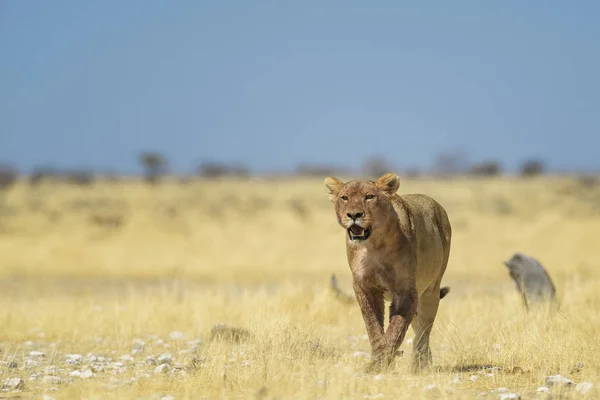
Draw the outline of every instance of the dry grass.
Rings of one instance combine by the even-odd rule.
[[[406,344],[393,372],[377,377],[360,372],[365,360],[358,352],[370,351],[358,306],[339,303],[326,288],[331,273],[336,273],[344,290],[350,289],[350,277],[345,257],[343,233],[337,224],[321,180],[194,182],[186,185],[170,182],[152,188],[137,182],[96,184],[91,187],[17,185],[4,198],[0,212],[0,386],[7,378],[20,377],[26,382],[22,394],[40,398],[43,393],[58,398],[157,398],[168,395],[178,398],[472,398],[503,387],[531,399],[547,375],[562,374],[577,382],[588,381],[595,384],[588,397],[600,396],[600,359],[597,347],[600,326],[598,261],[600,257],[600,188],[571,179],[550,178],[525,180],[507,178],[491,180],[402,180],[401,191],[430,193],[447,208],[454,228],[453,248],[445,283],[453,290],[442,302],[432,337],[435,369],[418,377],[407,373],[410,346]],[[551,316],[525,314],[502,262],[519,250],[538,258],[548,269],[557,287],[562,312]],[[219,322],[249,330],[253,336],[240,343],[210,340],[211,328]],[[144,360],[169,352],[174,360],[161,374]],[[83,354],[82,364],[66,365],[65,354]],[[93,369],[93,378],[70,377],[71,371]],[[44,376],[60,376],[62,384],[42,381]],[[104,364],[87,357],[89,353],[107,358]],[[168,338],[172,331],[184,332],[184,338]],[[45,357],[29,357],[30,351],[44,351]],[[14,394],[0,391],[0,397]],[[581,397],[574,389],[569,395]],[[573,368],[580,361],[584,368]]]

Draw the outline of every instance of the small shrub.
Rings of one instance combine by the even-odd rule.
[[[540,160],[531,159],[533,160],[528,160],[523,163],[520,168],[520,176],[530,176],[543,175],[545,168],[543,162]]]
[[[2,165],[0,168],[0,191],[6,190],[16,182],[18,178],[18,174],[17,170],[10,166],[6,165]]]
[[[56,180],[56,178],[59,174],[57,170],[51,167],[41,166],[43,167],[36,167],[32,172],[29,178],[29,183],[32,185],[36,185],[45,181]]]
[[[374,156],[364,161],[362,169],[363,173],[368,177],[373,178],[378,178],[385,174],[393,171],[393,167],[389,161],[385,157],[381,156]]]
[[[496,176],[501,174],[502,168],[499,162],[493,161],[486,161],[474,165],[470,168],[469,173],[470,175],[479,176]]]
[[[93,173],[86,171],[69,171],[71,172],[66,172],[63,176],[64,181],[70,184],[81,186],[88,186],[94,183],[95,179]]]
[[[466,153],[460,150],[442,152],[436,155],[434,159],[433,171],[434,175],[441,176],[450,176],[463,174],[468,171],[469,162]]]
[[[239,177],[247,177],[250,175],[249,171],[246,167],[237,165],[230,165],[222,163],[212,162],[207,162],[200,164],[197,170],[198,175],[205,178],[217,178],[226,176]]]

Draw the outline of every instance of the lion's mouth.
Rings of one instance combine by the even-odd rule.
[[[364,228],[356,224],[352,224],[347,230],[348,234],[350,240],[356,241],[367,240],[371,233],[371,229],[370,227],[366,228]]]

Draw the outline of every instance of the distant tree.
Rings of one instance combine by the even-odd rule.
[[[500,163],[496,161],[485,161],[473,165],[470,167],[469,172],[470,175],[479,176],[494,176],[502,174],[502,167]]]
[[[67,183],[76,185],[81,186],[88,186],[94,183],[95,177],[93,173],[89,171],[81,170],[75,170],[73,171],[68,171],[63,174],[63,178]]]
[[[8,165],[0,165],[0,191],[3,191],[7,189],[11,186],[17,181],[18,177],[18,173],[16,169]]]
[[[467,172],[469,163],[468,158],[464,152],[460,150],[456,150],[452,151],[449,151],[438,153],[435,157],[433,169],[434,174],[441,175],[452,175],[461,174]]]
[[[540,160],[536,159],[531,159],[525,161],[520,168],[520,175],[525,177],[530,176],[542,175],[544,173],[545,169],[544,163]]]
[[[59,182],[81,186],[86,186],[91,184],[95,181],[95,177],[94,173],[88,170],[80,169],[65,170],[56,168],[49,166],[39,166],[34,168],[29,178],[30,185],[36,185],[44,181]]]
[[[244,177],[248,177],[250,174],[249,170],[246,167],[238,165],[229,165],[224,163],[212,162],[204,162],[198,166],[197,170],[197,174],[202,177],[207,178],[216,178],[225,176]]]
[[[305,176],[318,177],[335,176],[344,173],[342,169],[333,166],[325,165],[321,165],[301,164],[296,167],[295,172],[298,175]]]
[[[36,166],[33,170],[29,178],[29,183],[34,186],[46,180],[56,180],[58,175],[59,175],[58,171],[54,168],[49,166]]]
[[[148,183],[154,184],[158,182],[159,177],[165,173],[167,169],[168,163],[165,157],[159,153],[155,152],[144,152],[139,155],[139,161],[144,169],[145,171],[145,178]]]
[[[420,176],[421,174],[421,173],[418,168],[407,168],[403,173],[404,176],[411,178],[416,178]]]
[[[388,161],[385,157],[381,156],[371,156],[363,162],[362,170],[365,175],[371,178],[378,178],[388,172],[393,172],[393,167],[390,161]]]

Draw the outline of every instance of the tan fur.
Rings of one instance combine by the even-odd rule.
[[[394,173],[387,173],[375,181],[361,180],[344,182],[332,177],[325,178],[325,184],[329,191],[330,200],[334,203],[338,223],[346,230],[353,224],[369,229],[362,231],[371,233],[365,240],[351,240],[349,232],[345,231],[347,256],[353,279],[354,292],[362,313],[372,350],[372,361],[368,370],[379,370],[390,366],[405,336],[409,323],[413,327],[415,334],[412,356],[412,368],[415,372],[431,363],[429,340],[432,326],[436,316],[440,299],[448,293],[449,288],[439,288],[448,262],[451,240],[451,226],[445,209],[431,197],[421,194],[398,195],[399,179]],[[391,301],[388,328],[384,331],[384,298]]]

